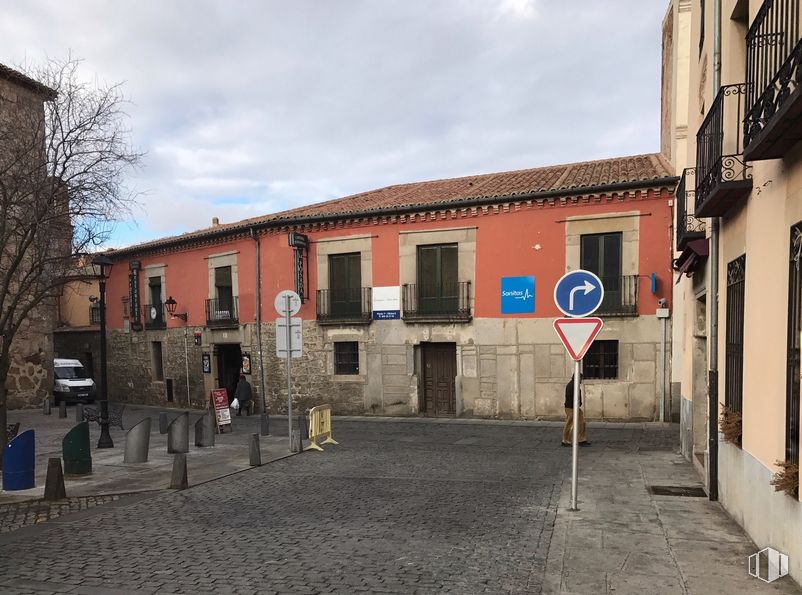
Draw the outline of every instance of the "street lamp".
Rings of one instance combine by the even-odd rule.
[[[165,302],[165,306],[171,319],[180,319],[186,323],[188,320],[188,313],[186,312],[176,314],[176,311],[178,303],[170,295]],[[187,407],[191,409],[191,404],[189,378],[188,349],[187,337],[188,331],[186,324],[184,327],[184,343],[187,393]]]
[[[101,432],[97,448],[113,448],[114,444],[109,433],[108,398],[107,387],[107,351],[106,328],[106,281],[110,275],[113,263],[107,256],[100,254],[93,258],[92,263],[99,282],[100,334],[101,383],[100,391],[101,419],[100,418]]]
[[[182,319],[185,323],[188,319],[188,315],[186,312],[177,314],[175,313],[178,304],[176,300],[169,296],[165,303],[166,308],[169,315],[174,319]]]

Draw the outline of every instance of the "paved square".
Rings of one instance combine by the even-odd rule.
[[[325,453],[308,453],[214,481],[183,492],[146,494],[0,535],[0,592],[147,593],[363,593],[541,593],[563,481],[570,468],[570,450],[560,447],[560,427],[497,424],[341,421],[335,423],[335,436],[341,446],[328,446]],[[669,453],[677,438],[674,427],[591,429],[592,448],[582,450],[599,458],[651,450]]]

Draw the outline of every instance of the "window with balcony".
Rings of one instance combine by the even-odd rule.
[[[162,296],[162,287],[161,276],[153,276],[148,278],[148,296],[151,302],[144,305],[144,317],[146,329],[161,329],[166,328],[166,321]]]
[[[346,341],[344,342],[334,342],[334,366],[336,375],[359,375],[359,357],[358,342]]]
[[[371,304],[371,288],[362,287],[361,266],[361,252],[342,254],[332,254],[328,256],[328,279],[329,289],[317,290],[317,318],[319,322],[330,323],[370,323],[372,311]]]
[[[613,233],[591,234],[580,236],[580,267],[594,273],[600,278],[604,286],[605,293],[603,301],[596,313],[606,315],[624,315],[637,313],[637,275],[622,275],[622,253],[623,235],[620,231]]]
[[[206,300],[206,304],[207,326],[217,326],[238,325],[237,298],[234,294],[232,271],[232,266],[220,266],[214,268],[214,298]]]
[[[802,9],[798,0],[764,0],[746,36],[746,86],[744,148],[745,158],[750,161],[782,157],[791,146],[799,141],[802,131],[802,51],[802,40],[800,36],[800,22]]]
[[[676,250],[682,252],[691,240],[704,239],[706,228],[704,220],[697,218],[694,213],[695,203],[695,168],[685,168],[676,191],[677,208],[676,235]]]
[[[616,379],[618,376],[618,358],[619,346],[617,340],[595,340],[587,352],[583,360],[583,369],[582,374],[585,379]]]
[[[402,305],[405,319],[423,318],[462,320],[470,320],[470,282],[460,282],[458,271],[458,244],[453,244],[417,245],[416,284],[405,284],[402,289]]]
[[[695,205],[695,216],[700,217],[717,217],[725,215],[733,205],[748,195],[752,187],[752,166],[747,164],[743,152],[743,109],[746,91],[746,84],[734,84],[721,87],[697,133]]]

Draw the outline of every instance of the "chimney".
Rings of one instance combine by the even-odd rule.
[[[218,217],[213,217],[212,220],[212,227],[217,227],[220,225]]]

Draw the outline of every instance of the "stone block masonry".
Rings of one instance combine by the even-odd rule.
[[[110,400],[123,402],[162,406],[187,407],[187,381],[183,327],[162,330],[150,330],[138,332],[109,331],[108,336],[108,371]],[[194,346],[193,333],[203,329],[190,327],[187,331],[187,351],[189,363],[190,402],[191,408],[206,408],[210,396],[205,386],[202,365],[203,346]],[[154,343],[161,343],[162,375],[158,375],[158,348],[154,347]],[[172,401],[168,400],[167,379],[172,380]]]
[[[367,326],[321,326],[315,321],[303,321],[303,356],[292,360],[293,411],[300,412],[319,404],[330,403],[337,415],[419,415],[423,398],[422,371],[424,367],[422,345],[429,343],[453,343],[456,351],[455,406],[457,416],[510,419],[563,419],[564,388],[573,367],[562,345],[558,343],[549,319],[475,319],[471,324],[409,324],[402,321],[376,321]],[[617,378],[585,380],[583,390],[587,417],[594,419],[617,420],[654,420],[657,415],[659,335],[652,316],[609,322],[605,338],[619,340]],[[109,336],[110,393],[112,400],[167,406],[165,379],[173,379],[173,406],[186,406],[186,378],[182,327],[137,333],[112,332]],[[192,328],[188,330],[191,404],[193,408],[206,409],[210,390],[216,386],[215,346],[236,343],[251,354],[251,382],[255,391],[255,405],[261,406],[256,335],[252,324],[226,331]],[[274,322],[263,323],[262,344],[268,411],[283,415],[287,409],[286,360],[276,357],[276,332]],[[344,341],[358,343],[358,374],[336,374],[335,344]],[[164,381],[155,378],[153,342],[161,342]],[[201,354],[208,353],[212,361],[212,373],[203,374]],[[197,330],[203,334],[202,346],[194,346],[191,335]]]
[[[8,395],[8,409],[15,409],[39,407],[44,399],[52,393],[53,377],[53,345],[52,332],[54,316],[54,308],[46,304],[35,309],[21,326],[14,338],[11,348],[12,359],[7,381]]]

